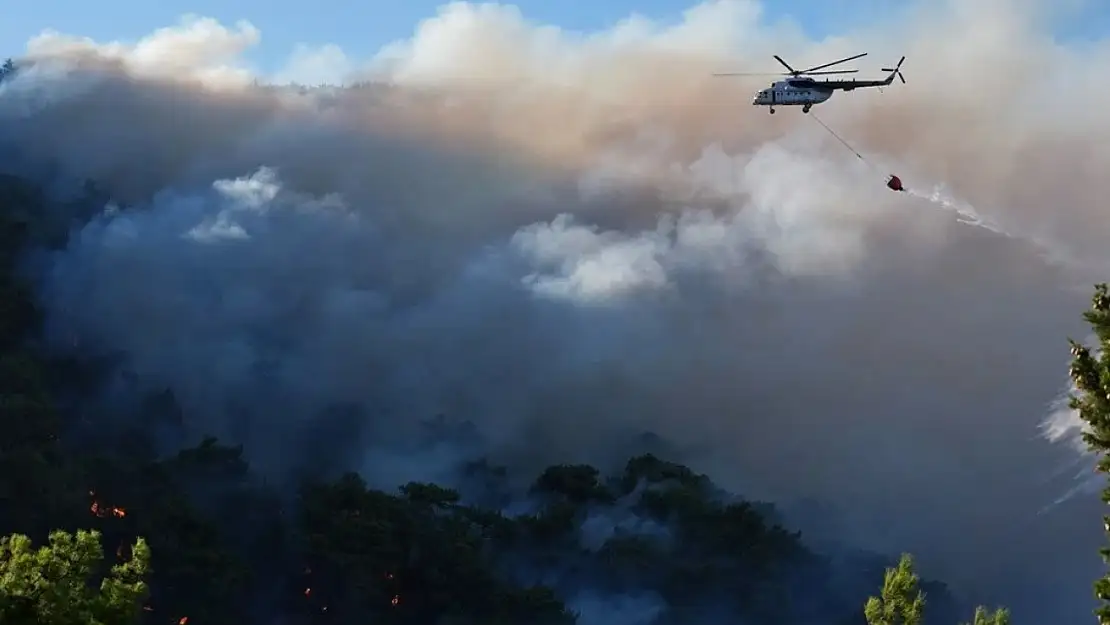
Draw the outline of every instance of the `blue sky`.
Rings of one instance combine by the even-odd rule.
[[[21,53],[27,39],[49,26],[66,33],[88,36],[100,41],[113,39],[134,40],[157,28],[175,23],[179,15],[189,12],[216,18],[228,25],[239,19],[247,19],[262,31],[262,43],[251,58],[265,69],[277,69],[297,43],[318,44],[337,43],[351,56],[364,59],[388,42],[409,36],[420,19],[433,15],[440,0],[100,0],[94,3],[81,3],[70,0],[35,0],[28,2],[11,1],[0,14],[0,57]],[[651,18],[676,19],[697,0],[517,0],[515,4],[530,18],[576,30],[600,29],[635,11]],[[764,0],[768,18],[791,16],[810,34],[817,37],[868,21],[870,16],[906,4],[907,0]],[[1102,39],[1110,30],[1110,1],[1088,0],[1088,10],[1070,16],[1062,30],[1063,35]]]

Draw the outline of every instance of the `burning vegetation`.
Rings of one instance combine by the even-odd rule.
[[[97,501],[95,491],[89,491],[89,495],[92,499],[90,506],[90,510],[93,515],[102,518],[122,518],[127,515],[126,510],[122,508],[113,506],[106,506]]]
[[[811,606],[846,617],[858,610],[859,601],[842,602],[837,594],[811,580],[836,578],[802,543],[798,535],[774,524],[755,504],[721,502],[708,478],[649,454],[631,459],[622,472],[606,477],[593,467],[578,465],[551,466],[535,479],[530,495],[540,506],[532,513],[513,516],[462,502],[458,492],[432,484],[408,484],[393,493],[371,489],[355,474],[304,484],[291,512],[285,499],[242,477],[249,474],[239,448],[222,446],[210,439],[167,459],[132,467],[90,458],[84,473],[101,488],[86,491],[89,513],[97,519],[128,520],[104,525],[114,542],[117,563],[136,557],[127,543],[137,536],[146,536],[160,560],[150,573],[150,592],[135,609],[144,625],[238,625],[258,616],[258,599],[274,588],[291,588],[287,600],[272,603],[273,617],[301,616],[305,622],[360,623],[366,620],[400,618],[407,622],[431,622],[449,615],[459,623],[518,622],[571,623],[576,619],[559,597],[578,586],[527,586],[512,579],[512,567],[583,567],[599,587],[642,589],[673,605],[693,603],[728,610],[757,624],[764,610],[783,611],[782,598],[804,593],[808,600],[786,604],[807,611]],[[608,509],[632,510],[665,531],[654,535],[616,534],[597,551],[574,550],[587,515],[608,514]],[[507,472],[482,462],[467,466],[467,474],[500,490],[509,485]],[[224,483],[224,490],[202,510],[189,490],[197,475],[204,475],[208,485]],[[127,493],[126,500],[144,512],[134,515],[106,493]],[[933,588],[933,608],[939,613],[945,606],[943,588]],[[780,590],[773,600],[764,598],[768,582]],[[674,583],[695,574],[701,576],[696,584]],[[736,575],[736,571],[761,571],[759,576]],[[816,577],[795,575],[809,569]]]

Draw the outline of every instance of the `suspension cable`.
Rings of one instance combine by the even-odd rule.
[[[858,151],[833,130],[814,113],[810,111],[809,115],[828,132],[850,151],[870,167],[877,172],[880,171],[871,163]]]

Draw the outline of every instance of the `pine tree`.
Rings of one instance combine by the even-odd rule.
[[[1010,615],[1007,609],[999,608],[992,612],[983,606],[979,606],[975,611],[972,623],[966,625],[1010,625]]]
[[[908,554],[903,554],[897,566],[886,570],[880,597],[872,597],[868,599],[864,611],[868,625],[921,625],[925,604],[925,595],[919,590],[918,577],[914,571],[912,557]]]
[[[865,605],[864,614],[868,625],[919,625],[923,623],[926,601],[924,593],[920,589],[918,575],[914,572],[912,555],[903,554],[897,566],[886,569],[882,588],[879,597],[871,597]],[[975,611],[972,622],[965,625],[1010,625],[1010,612],[1002,607],[992,611],[983,606],[978,606]]]
[[[1090,325],[1097,338],[1097,355],[1092,353],[1091,349],[1069,338],[1073,358],[1070,370],[1070,374],[1079,392],[1070,398],[1070,405],[1088,427],[1082,437],[1090,451],[1098,456],[1097,471],[1103,474],[1110,473],[1110,296],[1107,285],[1103,283],[1096,285],[1090,311],[1084,312],[1084,318]],[[1110,574],[1105,574],[1094,583],[1095,596],[1101,602],[1095,613],[1102,625],[1110,625]],[[1100,551],[1104,561],[1110,565],[1110,548],[1103,547]],[[1103,489],[1102,500],[1110,504],[1110,485]],[[1104,530],[1110,536],[1110,516],[1103,516]]]

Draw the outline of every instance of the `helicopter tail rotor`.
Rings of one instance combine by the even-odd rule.
[[[894,68],[882,68],[881,72],[882,71],[891,73],[891,80],[896,75],[904,85],[907,82],[900,70],[900,68],[906,57],[904,55]]]

